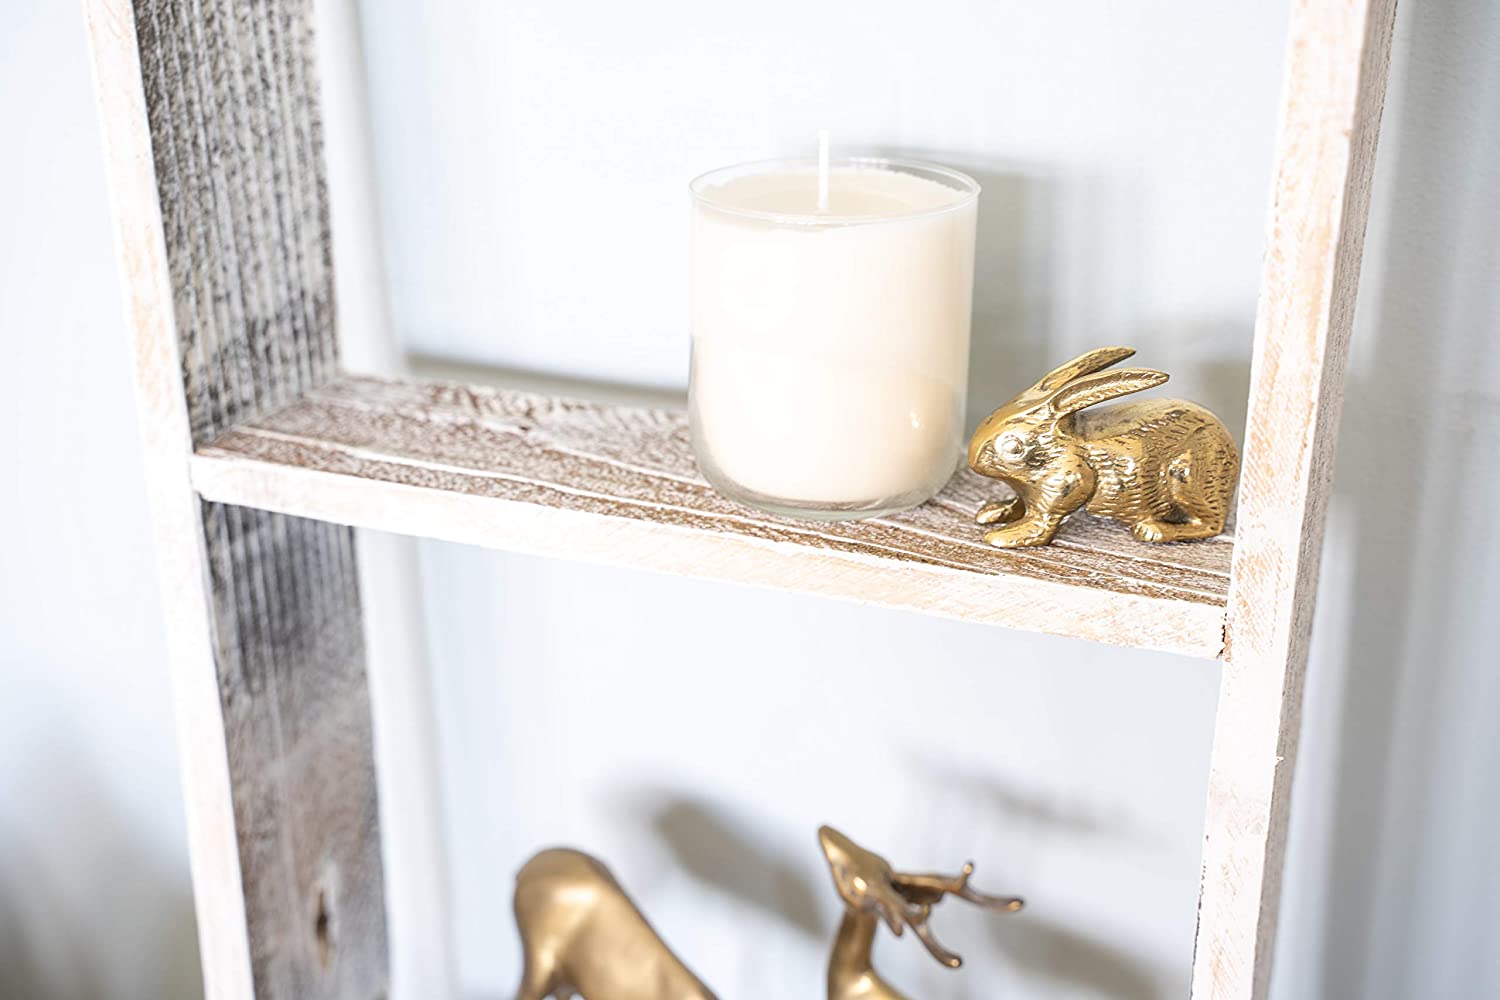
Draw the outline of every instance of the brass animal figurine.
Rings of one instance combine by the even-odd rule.
[[[523,948],[523,973],[516,1000],[568,1000],[579,994],[587,1000],[716,1000],[715,995],[672,953],[601,862],[577,850],[554,849],[543,851],[526,863],[517,875],[514,906]]]
[[[974,890],[967,885],[974,866],[967,863],[958,875],[949,876],[895,872],[884,858],[862,848],[828,825],[819,829],[819,838],[837,890],[847,907],[830,956],[827,983],[829,1000],[908,1000],[875,972],[871,963],[872,943],[882,919],[897,937],[909,926],[931,955],[948,968],[959,968],[962,959],[937,942],[927,923],[933,906],[950,894],[987,908],[1008,912],[1020,910],[1024,902],[1020,898],[988,896]]]
[[[986,543],[1005,548],[1048,544],[1066,517],[1080,508],[1125,522],[1141,542],[1164,542],[1211,537],[1223,532],[1238,472],[1239,458],[1235,443],[1224,425],[1206,408],[1182,400],[1147,400],[1088,410],[1096,404],[1163,384],[1169,375],[1149,369],[1103,370],[1135,354],[1129,347],[1108,347],[1089,352],[1059,367],[994,412],[975,431],[968,450],[969,465],[980,474],[1002,480],[1016,492],[1015,498],[985,504],[975,516],[978,524],[992,526],[984,535]]]

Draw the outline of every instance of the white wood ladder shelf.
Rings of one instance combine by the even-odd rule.
[[[1209,783],[1192,993],[1198,999],[1259,1000],[1267,996],[1319,556],[1395,10],[1395,0],[1294,0],[1275,156],[1235,538],[1169,546],[1143,546],[1116,525],[1076,516],[1055,546],[1015,553],[984,547],[971,514],[1001,487],[961,474],[932,504],[860,524],[811,525],[750,512],[715,495],[696,474],[679,411],[606,407],[523,393],[345,375],[339,366],[318,82],[312,40],[313,0],[85,0],[135,374],[171,659],[198,928],[207,993],[216,1000],[386,997],[390,979],[379,813],[353,528],[373,528],[545,554],[573,556],[858,599],[946,616],[1223,659]]]
[[[935,500],[912,511],[863,522],[815,523],[766,515],[721,498],[703,481],[693,462],[685,414],[680,410],[609,407],[525,393],[441,383],[345,376],[310,391],[294,404],[234,427],[198,449],[192,461],[192,484],[205,499],[333,522],[529,553],[583,558],[849,598],[969,620],[1209,657],[1221,653],[1232,547],[1228,538],[1160,547],[1137,542],[1118,524],[1085,515],[1073,518],[1054,546],[1004,552],[984,544],[972,513],[1005,487],[963,472]]]

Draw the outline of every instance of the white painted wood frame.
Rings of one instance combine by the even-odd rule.
[[[384,997],[390,983],[374,764],[352,528],[361,527],[741,581],[1210,658],[1225,664],[1211,761],[1193,997],[1263,998],[1268,990],[1302,692],[1324,520],[1394,16],[1395,0],[1298,0],[1293,5],[1260,299],[1236,537],[1148,547],[1109,524],[1078,516],[1054,547],[1018,553],[984,548],[968,520],[983,494],[962,474],[932,503],[909,513],[849,525],[810,525],[751,512],[716,497],[693,468],[680,411],[609,406],[446,383],[347,376],[339,367],[311,0],[85,0],[130,330],[170,643],[204,977],[210,998]]]
[[[1264,998],[1269,988],[1304,683],[1335,448],[1396,8],[1396,0],[1296,0],[1290,25],[1253,354],[1248,416],[1231,573],[1224,664],[1211,760],[1193,987],[1194,998]]]

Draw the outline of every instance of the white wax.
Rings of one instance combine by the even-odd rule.
[[[848,165],[830,171],[828,212],[818,213],[816,168],[742,174],[696,193],[692,255],[693,420],[698,449],[710,475],[767,498],[825,506],[868,505],[883,501],[921,502],[951,477],[961,453],[969,345],[976,209],[974,191],[892,169]]]

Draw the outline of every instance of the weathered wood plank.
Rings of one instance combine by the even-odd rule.
[[[1396,5],[1393,0],[1294,3],[1260,299],[1228,618],[1228,644],[1212,754],[1193,992],[1194,998],[1263,999],[1269,988],[1304,681],[1328,495]]]
[[[138,397],[169,632],[203,965],[209,997],[377,997],[386,993],[386,940],[369,705],[351,531],[345,527],[197,500],[187,475],[192,447],[236,423],[272,411],[332,376],[337,363],[326,198],[323,188],[309,0],[280,0],[252,5],[211,0],[86,0],[119,255],[135,351]]]
[[[293,405],[234,427],[200,449],[193,463],[193,481],[204,497],[344,523],[532,552],[608,561],[853,598],[973,620],[1212,657],[1220,652],[1231,540],[1167,546],[1139,544],[1115,523],[1076,516],[1053,547],[1003,551],[984,544],[971,516],[1001,486],[964,472],[933,502],[903,514],[860,522],[812,523],[760,513],[722,498],[699,476],[693,461],[685,417],[680,410],[609,407],[537,395],[444,383],[344,377],[311,391]]]

